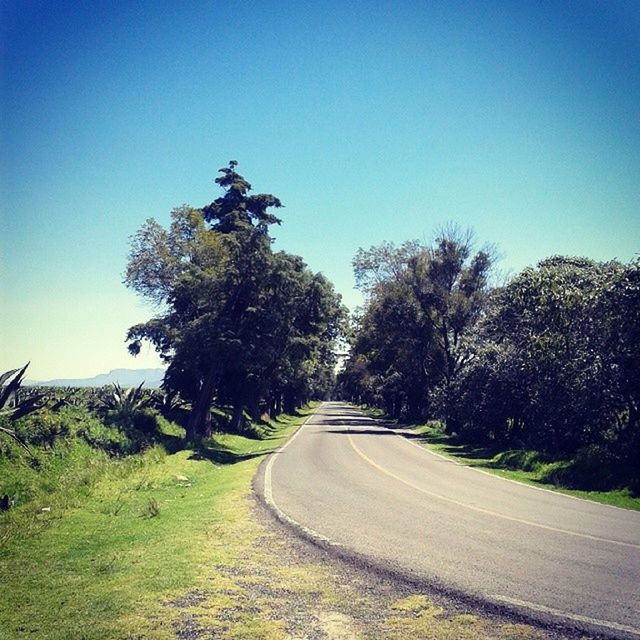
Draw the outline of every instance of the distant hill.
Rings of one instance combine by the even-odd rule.
[[[27,385],[87,387],[99,387],[110,384],[117,383],[124,387],[138,386],[144,381],[144,388],[158,388],[162,381],[165,371],[163,368],[155,368],[151,369],[113,369],[109,373],[99,374],[92,378],[70,379],[56,379],[45,381],[26,381]]]

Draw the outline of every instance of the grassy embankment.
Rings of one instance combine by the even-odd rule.
[[[380,601],[335,576],[330,566],[288,557],[287,541],[262,526],[251,513],[250,482],[263,456],[284,442],[312,409],[284,417],[261,428],[260,439],[218,434],[196,449],[178,450],[182,433],[176,425],[160,420],[164,443],[137,454],[114,458],[70,433],[50,446],[33,447],[41,463],[34,469],[24,452],[6,449],[0,457],[0,494],[9,487],[20,503],[0,517],[0,638],[83,639],[209,637],[272,639],[303,637],[312,626],[327,638],[423,638],[446,639],[497,638],[501,640],[539,637],[539,633],[528,627],[490,622],[471,615],[446,615],[420,594]]]
[[[486,471],[501,477],[580,498],[629,509],[640,510],[640,499],[629,487],[604,491],[598,490],[586,490],[565,486],[568,482],[579,485],[578,473],[573,471],[579,466],[580,461],[567,459],[555,459],[540,452],[520,449],[502,450],[479,446],[461,441],[454,436],[445,434],[440,423],[432,422],[423,425],[405,425],[401,427],[420,436],[415,440],[437,453],[453,459],[465,465]],[[378,410],[364,409],[370,416],[382,418],[384,414]],[[580,476],[585,474],[580,470]]]
[[[139,454],[114,459],[74,437],[57,440],[53,447],[33,448],[40,463],[34,469],[26,454],[14,449],[11,456],[0,457],[1,493],[8,489],[23,501],[0,518],[0,582],[4,596],[0,600],[0,638],[98,638],[173,637],[181,608],[167,605],[187,592],[206,587],[216,564],[232,565],[256,535],[244,498],[261,457],[281,444],[302,421],[309,410],[297,416],[286,416],[264,428],[261,439],[221,434],[204,443],[202,447],[168,454],[165,446],[156,445]],[[163,420],[165,443],[179,445],[181,429]]]

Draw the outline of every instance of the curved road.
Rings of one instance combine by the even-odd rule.
[[[409,577],[429,581],[537,617],[620,638],[640,638],[640,513],[588,502],[509,481],[461,465],[437,455],[369,419],[348,404],[325,403],[281,450],[270,458],[264,469],[264,497],[278,515],[317,539],[340,547],[342,552],[358,554]]]

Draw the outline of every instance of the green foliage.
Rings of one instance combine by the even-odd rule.
[[[125,283],[145,297],[164,305],[166,314],[130,328],[127,338],[131,353],[138,353],[143,340],[150,341],[169,365],[163,385],[168,392],[177,392],[192,405],[187,431],[190,440],[211,433],[211,407],[213,402],[234,407],[229,427],[237,432],[244,428],[244,408],[257,420],[266,407],[277,411],[284,398],[289,410],[306,399],[329,379],[335,360],[332,348],[345,312],[330,283],[321,275],[311,273],[300,257],[272,250],[269,227],[281,221],[267,211],[282,204],[276,197],[267,194],[249,195],[252,186],[236,172],[233,160],[216,181],[225,191],[223,195],[200,210],[186,207],[175,210],[168,231],[150,219],[132,240]]]
[[[112,456],[123,456],[138,452],[144,449],[150,442],[130,429],[126,430],[119,427],[117,423],[106,424],[96,418],[84,419],[82,426],[79,427],[76,433],[80,436],[92,447],[103,451]]]
[[[489,291],[487,279],[492,258],[485,250],[472,256],[468,242],[445,234],[429,249],[410,242],[396,250],[389,244],[356,255],[356,279],[367,292],[367,305],[357,321],[352,353],[339,380],[343,395],[358,402],[382,407],[392,417],[415,419],[439,418],[463,440],[507,451],[494,464],[536,470],[564,486],[608,489],[640,486],[640,264],[601,263],[582,258],[553,257],[523,271],[502,287]],[[541,461],[547,459],[564,459],[563,465]],[[523,457],[513,450],[537,452]]]
[[[185,408],[188,403],[182,398],[177,390],[173,389],[160,389],[156,390],[153,390],[151,394],[150,404],[164,415],[170,416],[181,409]]]
[[[144,382],[137,387],[125,388],[124,390],[117,382],[105,391],[100,399],[99,407],[104,411],[116,411],[122,413],[132,414],[142,409],[150,404],[152,398],[142,389]]]
[[[7,416],[12,420],[16,420],[24,415],[31,413],[40,409],[43,405],[44,394],[26,392],[20,387],[29,363],[28,363],[19,369],[10,370],[0,375],[0,414]]]
[[[638,399],[637,371],[631,366],[625,370],[623,363],[638,359],[638,349],[634,340],[638,328],[628,320],[638,316],[640,296],[632,301],[627,284],[637,270],[637,264],[626,267],[617,263],[597,263],[587,260],[556,257],[542,262],[536,269],[527,269],[494,294],[485,319],[477,328],[471,349],[475,356],[457,385],[459,419],[462,432],[473,438],[525,445],[539,450],[571,455],[583,447],[598,445],[613,453],[623,466],[631,467],[630,453],[637,452],[638,425],[636,410]],[[626,292],[624,305],[615,302],[617,293],[623,286]]]
[[[553,467],[543,474],[543,480],[550,482],[559,486],[574,489],[606,491],[628,487],[636,495],[640,495],[640,483],[637,471],[622,464],[619,453],[614,448],[600,444],[591,444],[578,450],[568,463]]]
[[[341,392],[357,402],[381,405],[391,416],[412,419],[424,418],[437,410],[449,428],[453,428],[452,387],[466,361],[465,337],[482,312],[488,289],[488,278],[493,260],[489,249],[473,253],[472,235],[451,227],[442,230],[430,246],[415,241],[402,244],[397,248],[389,242],[365,251],[360,249],[354,260],[355,279],[367,296],[367,305],[357,321],[356,335],[351,354],[340,380]]]
[[[81,502],[95,484],[110,474],[124,472],[135,467],[143,460],[160,460],[165,452],[152,443],[163,438],[181,438],[181,429],[165,421],[148,409],[136,413],[136,420],[141,416],[153,423],[155,431],[161,425],[165,435],[156,433],[153,438],[143,432],[137,422],[132,426],[118,422],[113,415],[110,422],[83,407],[69,405],[56,412],[47,408],[15,420],[14,425],[18,440],[26,446],[19,445],[16,439],[0,440],[0,496],[4,496],[2,500],[2,509],[9,512],[0,521],[0,542],[13,536],[18,529],[24,537],[38,531],[49,518],[48,513],[56,514]]]
[[[17,436],[33,450],[37,452],[37,460],[41,457],[43,450],[55,448],[66,440],[81,439],[93,447],[104,451],[110,455],[127,455],[141,450],[150,444],[151,440],[148,435],[157,431],[158,423],[157,414],[148,409],[133,415],[129,414],[120,415],[117,411],[109,412],[102,417],[82,407],[69,406],[62,408],[58,413],[47,408],[33,415],[26,416],[15,422],[14,426]],[[11,456],[16,448],[6,446],[0,449],[0,455]]]
[[[14,425],[15,431],[23,441],[34,447],[49,447],[53,446],[56,440],[64,438],[69,435],[70,432],[75,431],[75,426],[77,412],[62,410],[59,414],[49,409],[45,409],[35,414],[28,415],[18,420]]]
[[[150,498],[146,503],[142,511],[142,517],[148,518],[152,518],[157,517],[160,513],[160,506],[155,498]]]
[[[24,367],[7,371],[0,376],[0,435],[11,438],[18,444],[34,459],[33,455],[25,442],[15,430],[9,426],[9,421],[13,422],[24,416],[39,410],[45,405],[46,399],[45,394],[26,391],[20,386],[29,364],[28,362]]]
[[[539,471],[547,462],[538,451],[515,449],[517,450],[510,450],[498,453],[493,459],[492,463],[497,467],[502,468],[527,471]]]

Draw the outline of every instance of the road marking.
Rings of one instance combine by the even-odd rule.
[[[356,453],[372,466],[386,475],[422,493],[467,509],[529,526],[536,527],[541,529],[591,540],[599,542],[603,542],[636,549],[640,549],[640,544],[637,544],[625,542],[559,528],[504,514],[488,509],[468,504],[428,490],[402,478],[381,466],[366,455],[357,447],[353,439],[352,435],[348,435],[349,442]]]
[[[280,454],[289,447],[301,433],[304,428],[315,415],[315,411],[304,422],[293,436],[280,448],[271,454],[265,469],[264,484],[264,498],[268,505],[277,515],[280,520],[284,521],[298,529],[308,536],[323,543],[336,547],[341,546],[327,537],[304,525],[289,516],[280,509],[273,498],[272,481],[272,468],[278,454]]]
[[[473,510],[531,526],[594,540],[640,549],[640,545],[612,540],[556,528],[509,516],[471,505],[466,504],[427,490],[403,479],[380,466],[363,453],[355,444],[351,435],[347,435],[351,446],[364,460],[383,473],[418,491],[448,502]],[[585,623],[635,635],[640,636],[640,630],[630,626],[562,611],[539,604],[495,594],[487,597],[506,604],[544,613],[568,620]],[[275,452],[271,456],[265,469],[264,496],[267,503],[276,513],[280,519],[289,523],[309,536],[326,544],[337,547],[343,546],[303,525],[283,512],[274,501],[272,487],[272,467],[276,459],[276,454],[283,452],[300,434],[304,428],[315,415],[314,411],[305,421],[291,439]],[[422,450],[458,464],[458,463],[409,441],[400,434],[395,434]]]
[[[575,621],[608,628],[616,631],[625,632],[640,636],[640,629],[625,625],[609,621],[602,620],[576,614],[564,612],[541,604],[533,603],[499,595],[493,595],[489,598],[511,605],[521,607]]]
[[[392,429],[393,433],[402,439],[406,443],[423,451],[451,463],[474,472],[480,473],[490,477],[515,484],[533,490],[548,493],[557,496],[597,506],[612,509],[622,510],[626,512],[634,511],[628,508],[595,501],[559,491],[537,486],[502,476],[464,463],[453,457],[442,454],[433,450],[427,446],[418,444],[409,439],[402,431]]]

